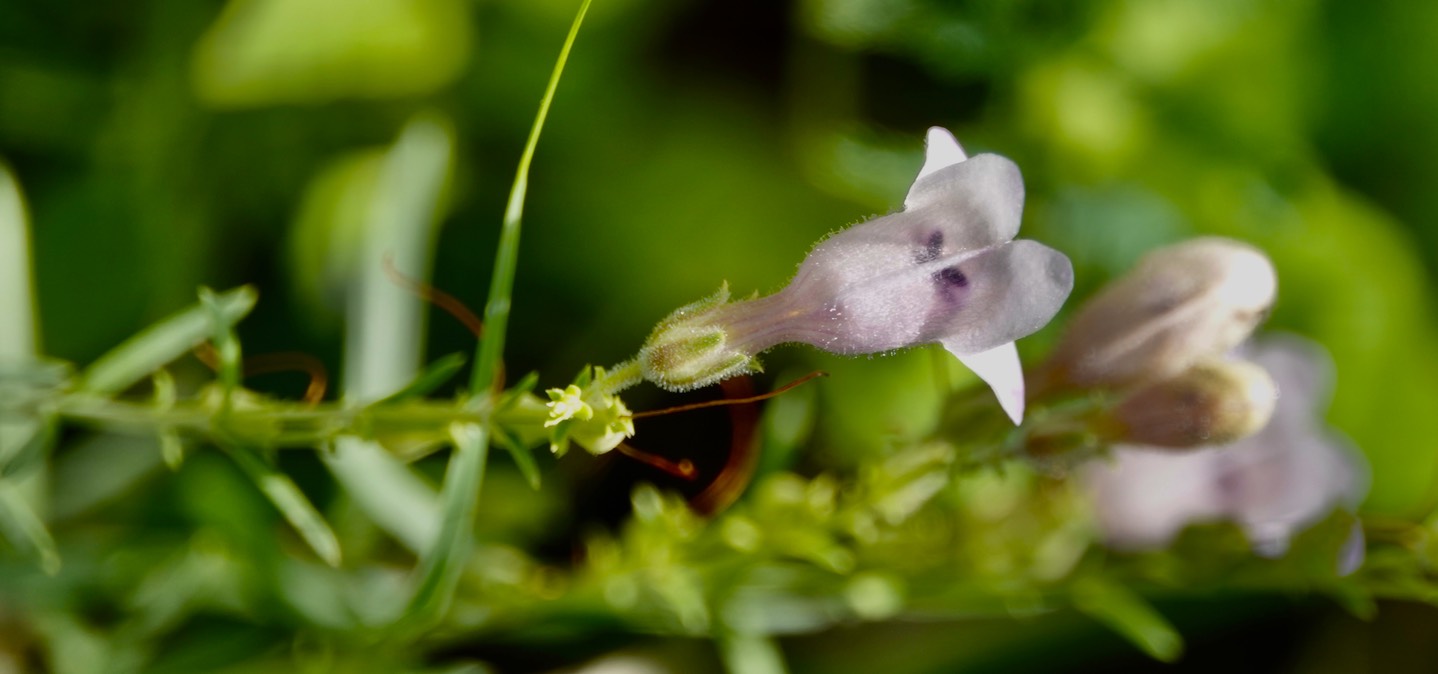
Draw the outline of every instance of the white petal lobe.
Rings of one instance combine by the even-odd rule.
[[[1020,362],[1014,342],[1009,342],[984,352],[966,354],[955,351],[945,343],[946,347],[964,364],[991,387],[1004,411],[1017,426],[1022,423],[1025,406],[1025,396],[1024,379]]]
[[[903,215],[909,220],[924,221],[926,225],[944,230],[951,244],[964,250],[1012,240],[1020,229],[1024,199],[1023,177],[1017,165],[1006,158],[991,154],[981,154],[916,179],[905,199]]]
[[[915,180],[915,182],[941,169],[965,161],[967,156],[951,132],[941,127],[932,127],[928,130],[926,142],[925,162]]]

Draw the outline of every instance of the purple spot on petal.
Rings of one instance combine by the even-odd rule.
[[[941,289],[956,289],[966,287],[969,283],[968,279],[964,273],[956,266],[952,266],[936,271],[933,277],[939,285]]]
[[[1243,477],[1238,470],[1225,469],[1219,471],[1215,479],[1215,487],[1225,507],[1241,498],[1244,486]]]
[[[929,319],[937,324],[943,324],[949,321],[953,312],[963,304],[963,300],[970,282],[967,276],[956,265],[943,268],[933,272],[931,278],[934,282],[938,303],[933,307],[934,313]]]
[[[943,232],[939,230],[934,230],[929,236],[922,249],[915,253],[915,263],[922,264],[937,260],[942,255],[944,242],[944,236]]]

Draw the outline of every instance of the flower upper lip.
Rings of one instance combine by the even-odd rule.
[[[1022,174],[1012,160],[986,153],[968,158],[949,132],[936,126],[929,131],[925,164],[908,192],[903,210],[841,231],[824,240],[806,257],[793,281],[780,293],[789,305],[824,309],[793,313],[787,330],[771,331],[767,338],[807,342],[841,354],[873,353],[925,343],[940,342],[991,385],[1015,423],[1022,417],[1024,383],[1012,342],[1037,330],[1051,319],[1073,288],[1072,266],[1063,254],[1031,241],[1013,241],[1020,227],[1024,197]],[[815,333],[827,336],[821,343],[812,338]]]

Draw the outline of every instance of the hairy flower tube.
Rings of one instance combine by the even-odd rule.
[[[727,287],[705,300],[679,309],[658,324],[637,358],[645,379],[669,390],[688,390],[758,369],[755,355],[782,343],[806,343],[838,355],[873,354],[927,343],[940,343],[993,388],[1004,411],[1018,424],[1024,412],[1024,381],[1014,342],[1049,323],[1072,289],[1072,267],[1066,255],[1030,240],[1013,240],[1020,226],[1025,191],[1018,167],[1006,158],[986,153],[968,158],[950,132],[936,127],[928,131],[925,162],[909,191],[902,210],[843,230],[824,239],[810,252],[787,287],[773,295],[730,302]]]
[[[1167,546],[1182,529],[1191,523],[1230,521],[1242,526],[1257,554],[1273,557],[1284,553],[1292,536],[1338,507],[1353,508],[1366,491],[1367,469],[1359,453],[1324,428],[1319,418],[1325,406],[1330,376],[1327,360],[1316,345],[1292,337],[1271,338],[1240,352],[1270,373],[1280,392],[1272,418],[1260,432],[1226,445],[1207,447],[1180,453],[1133,445],[1115,447],[1114,461],[1095,467],[1088,476],[1100,528],[1110,546],[1126,549],[1149,549]],[[1361,557],[1362,538],[1359,530],[1339,566],[1350,571]]]
[[[1272,264],[1262,252],[1247,244],[1223,238],[1205,236],[1149,252],[1133,271],[1112,283],[1086,302],[1069,322],[1056,349],[1030,381],[1034,398],[1056,390],[1103,388],[1120,389],[1174,377],[1202,361],[1222,356],[1247,338],[1269,310],[1276,296],[1277,280]]]

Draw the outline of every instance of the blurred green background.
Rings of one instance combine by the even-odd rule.
[[[531,177],[507,365],[512,372],[540,371],[544,385],[560,384],[585,363],[612,364],[632,354],[656,320],[728,281],[737,295],[779,289],[812,243],[827,232],[897,207],[921,159],[924,128],[948,126],[970,152],[1001,152],[1023,167],[1029,194],[1023,234],[1070,254],[1081,299],[1153,246],[1208,232],[1249,240],[1269,252],[1279,269],[1280,299],[1268,327],[1305,334],[1329,348],[1338,370],[1330,421],[1367,453],[1374,472],[1366,512],[1412,518],[1438,504],[1438,333],[1434,311],[1438,189],[1438,4],[1383,0],[1076,0],[1071,2],[896,0],[597,0],[560,88]],[[444,203],[434,282],[475,307],[482,306],[505,196],[547,75],[577,3],[570,0],[155,0],[127,3],[0,0],[0,156],[13,167],[30,203],[43,351],[82,364],[154,320],[192,301],[195,286],[257,285],[262,303],[240,329],[248,353],[306,350],[338,370],[342,337],[341,253],[357,233],[344,201],[375,188],[378,158],[416,114],[438,122],[454,144],[455,163]],[[820,451],[855,456],[896,428],[933,423],[910,402],[923,354],[840,362],[794,348],[773,357],[776,369],[824,366],[838,375],[821,390]],[[1286,667],[1324,659],[1298,647],[1331,632],[1372,636],[1392,631],[1260,606],[1262,647]],[[444,318],[431,319],[430,353],[470,351],[470,335]],[[1397,625],[1435,627],[1431,613],[1399,608]],[[1034,358],[1054,335],[1053,327],[1021,345]],[[872,634],[846,647],[889,648]],[[826,645],[799,645],[822,665]],[[850,402],[863,413],[825,416]],[[584,498],[625,498],[622,489]],[[1034,669],[1064,665],[1034,658]]]

